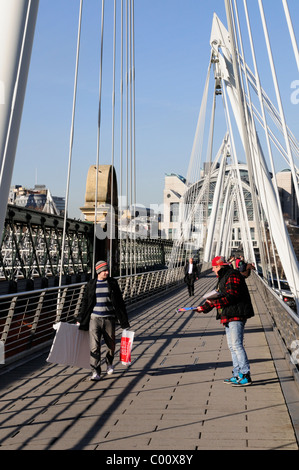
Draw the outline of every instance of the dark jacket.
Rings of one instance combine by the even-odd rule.
[[[208,313],[213,308],[217,308],[217,314],[216,318],[225,323],[231,319],[237,319],[245,321],[254,315],[254,311],[252,305],[250,296],[244,276],[237,270],[232,269],[230,266],[223,266],[218,272],[218,281],[216,289],[221,295],[221,297],[206,302],[202,307],[204,313]]]
[[[217,315],[218,318],[222,317],[227,319],[237,317],[243,320],[245,320],[255,315],[252,305],[250,296],[246,282],[243,276],[236,270],[226,267],[221,269],[218,273],[219,277],[218,284],[218,289],[221,294],[229,300],[229,304],[225,306],[221,309],[220,315]],[[233,285],[236,278],[237,278],[241,281],[236,290],[236,295],[232,295],[232,293],[228,291],[228,286]]]
[[[190,284],[194,282],[198,277],[199,273],[197,264],[195,263],[193,263],[193,267],[192,274],[190,275],[188,274],[189,268],[189,262],[185,265],[184,270],[184,282],[188,284]]]
[[[89,323],[91,314],[96,303],[96,287],[97,277],[87,283],[80,310],[76,320],[80,323],[79,329],[88,331],[89,327]],[[107,281],[110,298],[114,311],[117,321],[123,329],[130,328],[125,304],[119,287],[117,282],[114,278],[108,277]]]

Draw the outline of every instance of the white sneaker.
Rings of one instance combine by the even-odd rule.
[[[101,378],[95,371],[90,378],[91,381],[97,381],[101,380]]]
[[[114,367],[112,365],[108,365],[107,368],[107,374],[109,375],[113,374],[114,370]]]

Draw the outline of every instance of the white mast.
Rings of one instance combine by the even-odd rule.
[[[39,0],[0,0],[0,198],[1,202],[0,207],[0,233],[2,233],[4,225],[9,191],[13,170],[18,138],[24,100],[31,54],[36,21],[39,3]]]

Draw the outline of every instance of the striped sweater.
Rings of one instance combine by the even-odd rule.
[[[106,280],[103,281],[97,280],[96,287],[96,303],[95,305],[92,313],[103,317],[112,316],[114,316],[114,311],[109,295],[108,284]]]

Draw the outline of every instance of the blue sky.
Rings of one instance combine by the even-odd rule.
[[[147,206],[162,203],[165,173],[177,173],[186,177],[203,91],[210,54],[209,42],[213,15],[214,11],[226,26],[225,0],[135,0],[136,141],[137,185],[136,202]],[[35,183],[48,185],[54,195],[65,196],[69,148],[79,4],[79,0],[40,0],[35,36],[12,184],[21,184],[27,187],[33,187]],[[99,78],[101,0],[84,0],[74,140],[69,200],[69,216],[81,218],[79,207],[84,205],[86,179],[89,166],[96,163],[97,125]],[[299,105],[291,102],[291,84],[299,78],[285,19],[281,0],[263,0],[282,97],[289,127],[298,139],[299,133],[298,117]],[[100,164],[111,164],[112,90],[113,0],[105,0],[105,22]],[[276,101],[261,26],[257,0],[248,0],[262,84],[275,105]],[[119,169],[119,76],[116,77],[115,166]],[[298,41],[299,9],[299,0],[287,0]],[[238,1],[240,17],[243,22],[243,2]],[[215,138],[222,139],[222,132],[217,126]],[[247,36],[244,31],[244,42],[249,52]],[[119,59],[119,31],[118,34],[117,54]],[[118,15],[121,1],[117,0]],[[248,52],[248,63],[252,65]]]

